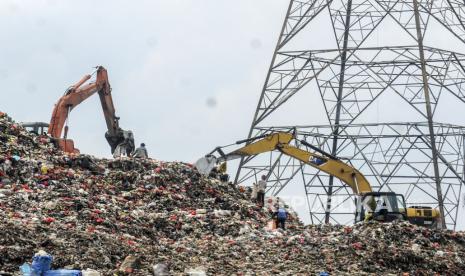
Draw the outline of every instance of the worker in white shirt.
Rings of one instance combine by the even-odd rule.
[[[264,206],[265,193],[267,185],[266,179],[266,175],[262,175],[260,180],[258,182],[257,197],[257,201],[260,206]]]

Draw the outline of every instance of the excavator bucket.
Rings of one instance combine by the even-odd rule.
[[[217,158],[213,156],[206,156],[201,158],[194,163],[194,167],[202,174],[205,175],[209,175],[210,173],[216,165],[217,161]]]
[[[130,155],[135,149],[134,136],[132,132],[133,131],[127,131],[120,129],[113,136],[108,130],[105,134],[105,137],[111,148],[111,152],[115,158],[118,157],[125,155],[130,156]]]
[[[122,144],[117,145],[113,153],[113,157],[115,158],[120,157],[124,155],[126,155],[126,145],[122,143]]]

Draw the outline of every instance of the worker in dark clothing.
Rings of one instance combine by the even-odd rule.
[[[127,131],[123,133],[124,137],[124,142],[123,142],[125,146],[125,152],[122,153],[124,153],[129,157],[134,150],[135,147],[134,142],[134,137],[132,131]]]
[[[224,183],[228,182],[229,180],[229,175],[227,173],[227,164],[226,162],[222,162],[218,167],[219,179]]]
[[[132,157],[137,158],[148,158],[148,153],[144,143],[141,143],[140,147],[138,147],[132,155]]]

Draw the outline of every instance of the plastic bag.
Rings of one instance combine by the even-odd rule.
[[[42,250],[39,251],[39,252],[34,255],[32,265],[32,271],[37,275],[41,275],[51,269],[51,265],[53,258],[53,257]]]
[[[82,276],[101,276],[101,273],[95,270],[89,269],[84,270],[82,272]]]
[[[30,276],[32,275],[32,271],[31,267],[28,263],[24,263],[24,264],[20,266],[20,271],[22,276]]]
[[[255,182],[252,188],[251,198],[252,200],[256,200],[257,199],[257,195],[258,189],[257,184],[256,186]]]
[[[57,270],[49,270],[43,274],[45,275],[43,276],[80,276],[82,275],[81,271],[77,270],[72,270],[61,269]]]
[[[161,263],[154,265],[153,268],[152,267],[154,276],[165,276],[169,275],[168,270],[168,268],[166,264]]]
[[[276,223],[276,221],[274,220],[270,220],[269,222],[268,220],[267,227],[265,227],[269,230],[275,230],[277,228]]]

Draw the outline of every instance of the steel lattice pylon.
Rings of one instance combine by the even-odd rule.
[[[455,227],[461,189],[464,179],[464,168],[463,136],[465,129],[448,123],[436,123],[434,118],[442,94],[452,95],[456,101],[465,103],[465,54],[424,44],[424,37],[433,36],[439,26],[442,32],[447,32],[461,45],[465,45],[465,6],[462,2],[446,0],[399,0],[395,1],[375,0],[324,0],[302,1],[292,0],[289,6],[249,133],[250,138],[280,129],[296,131],[300,138],[312,143],[339,157],[344,157],[369,178],[375,190],[391,190],[405,195],[408,203],[427,204],[440,209],[448,226]],[[304,184],[312,222],[317,223],[327,222],[344,223],[351,219],[348,210],[353,193],[335,179],[302,165],[295,161],[274,152],[264,156],[245,158],[241,160],[235,180],[239,183],[247,183],[257,179],[260,174],[266,173],[271,184],[269,192],[276,195],[287,185],[300,179]],[[312,97],[321,99],[327,118],[326,123],[316,122],[309,115],[307,124],[321,124],[312,126],[301,126],[291,125],[275,127],[272,116],[283,108],[298,92],[311,85],[316,88],[311,90]],[[408,106],[403,123],[373,122],[368,114],[374,103],[386,94],[393,95]],[[308,31],[318,27],[322,18],[331,24],[332,48],[305,48],[309,43],[302,40]],[[403,36],[400,46],[390,43],[379,45],[378,35],[381,30],[384,34],[390,31]],[[350,203],[341,211],[338,207]],[[335,196],[341,199],[334,203]]]

